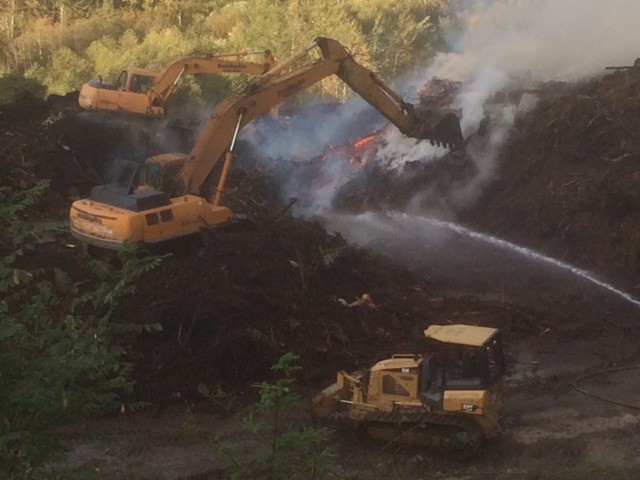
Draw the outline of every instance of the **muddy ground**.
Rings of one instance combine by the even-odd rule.
[[[353,470],[358,478],[639,478],[638,409],[616,405],[578,392],[572,384],[579,374],[638,362],[638,309],[627,301],[561,271],[498,248],[447,233],[444,238],[409,224],[401,234],[419,239],[399,248],[384,240],[359,247],[339,235],[326,232],[336,225],[325,219],[322,224],[293,218],[278,190],[275,174],[246,158],[233,169],[226,198],[236,212],[247,214],[253,223],[235,232],[205,232],[193,241],[171,247],[173,255],[138,285],[139,292],[122,306],[121,317],[131,323],[161,322],[165,331],[137,338],[131,355],[137,385],[132,399],[150,401],[154,406],[147,412],[109,416],[61,431],[71,453],[67,467],[95,466],[109,478],[224,478],[223,463],[209,444],[213,432],[239,444],[249,457],[261,448],[237,424],[203,402],[197,392],[198,384],[221,384],[251,402],[257,393],[248,385],[269,375],[269,366],[286,350],[301,354],[304,368],[298,380],[306,399],[332,380],[337,370],[365,367],[391,353],[412,350],[416,330],[431,323],[457,322],[500,327],[504,333],[509,372],[504,434],[470,458],[375,445],[344,426],[333,425],[342,471]],[[530,246],[600,274],[633,292],[637,283],[637,254],[636,171],[639,77],[633,70],[571,88],[542,102],[517,125],[517,131],[502,154],[500,171],[475,206],[459,213],[464,224]],[[71,98],[0,107],[0,163],[4,183],[24,188],[41,178],[52,178],[52,186],[37,209],[28,215],[64,219],[70,202],[106,178],[109,160],[120,155],[139,158],[162,150],[162,140],[146,125],[135,131],[76,112]],[[368,180],[337,200],[343,214],[402,204],[402,192],[436,181],[445,186],[453,160],[430,167],[414,164],[411,177],[390,177],[373,165],[363,173]],[[632,370],[584,379],[580,384],[590,392],[626,403],[637,403],[637,371]],[[70,235],[62,233],[46,247],[46,257],[30,261],[63,265],[81,277],[86,259]],[[376,306],[348,306],[367,292]],[[179,150],[185,141],[178,133],[170,143]],[[305,417],[301,410],[292,421]]]

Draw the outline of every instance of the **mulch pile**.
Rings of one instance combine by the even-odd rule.
[[[508,339],[514,342],[563,323],[558,316],[475,298],[452,298],[403,269],[362,249],[348,245],[341,237],[327,233],[320,225],[291,217],[271,174],[248,162],[239,162],[231,172],[226,199],[232,208],[247,215],[249,221],[226,230],[204,231],[194,239],[167,246],[173,254],[138,283],[138,293],[127,298],[118,313],[123,320],[135,324],[162,323],[163,332],[144,334],[134,340],[130,355],[137,384],[135,398],[158,402],[197,397],[197,385],[222,383],[238,388],[267,377],[270,367],[285,352],[291,351],[302,356],[302,379],[307,387],[318,388],[333,380],[336,370],[366,367],[392,353],[412,351],[416,334],[428,324],[455,321],[502,327]],[[87,121],[86,114],[75,111],[72,101],[26,101],[0,108],[0,163],[3,184],[24,189],[41,178],[52,178],[52,187],[36,209],[26,214],[64,220],[71,201],[104,178],[104,168],[114,156],[139,148],[123,129]],[[42,258],[30,259],[38,265],[61,266],[82,281],[86,260],[79,250],[67,247],[75,241],[65,233],[43,250]]]
[[[609,274],[612,278],[636,288],[640,266],[640,98],[640,69],[636,67],[627,71],[620,71],[590,82],[574,86],[561,97],[541,100],[534,110],[517,123],[516,131],[502,154],[501,167],[496,178],[473,208],[463,214],[465,222],[555,255],[581,266]]]

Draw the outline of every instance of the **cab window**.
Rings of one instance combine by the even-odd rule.
[[[159,165],[155,164],[146,164],[144,171],[145,176],[144,180],[146,184],[150,185],[157,190],[162,191],[162,170]]]
[[[488,361],[489,379],[490,383],[492,384],[503,378],[505,366],[503,354],[500,339],[496,338],[486,346],[486,352]]]
[[[116,81],[116,85],[118,89],[125,90],[127,85],[128,73],[126,70],[121,72],[117,80]]]
[[[151,88],[153,84],[153,78],[148,76],[138,75],[133,75],[131,80],[130,89],[131,92],[140,93],[147,93]]]
[[[392,375],[384,375],[382,382],[382,390],[383,394],[395,395],[404,396],[410,396],[409,391],[404,388]]]
[[[448,356],[445,376],[446,388],[449,390],[458,390],[483,389],[485,385],[485,365],[483,349],[475,347],[463,345],[453,345],[448,351]]]
[[[147,225],[151,226],[154,225],[158,224],[159,222],[158,214],[156,213],[152,213],[150,214],[146,214],[145,216]]]

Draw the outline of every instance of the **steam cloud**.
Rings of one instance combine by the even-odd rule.
[[[434,77],[464,82],[452,105],[461,112],[461,123],[465,136],[470,138],[466,154],[475,167],[475,174],[453,184],[438,202],[439,214],[451,217],[458,210],[476,201],[496,170],[499,154],[518,116],[525,114],[535,105],[535,97],[528,94],[517,96],[517,100],[496,102],[495,95],[501,91],[535,87],[538,82],[557,80],[568,81],[583,80],[605,72],[603,67],[610,64],[631,64],[638,54],[639,44],[635,30],[640,13],[640,3],[636,0],[495,0],[464,2],[448,35],[452,52],[439,54],[430,66],[398,88],[402,92],[413,91]],[[259,150],[267,157],[304,163],[319,155],[328,145],[339,145],[353,139],[356,132],[367,134],[382,125],[381,117],[362,101],[357,101],[336,111],[318,114],[305,111],[290,118],[285,128],[272,123],[260,123],[248,132]],[[325,163],[315,170],[323,180],[309,185],[307,177],[294,175],[283,181],[283,197],[306,195],[306,200],[296,211],[301,215],[326,214],[338,190],[353,177],[362,174],[362,170]],[[408,162],[431,162],[444,156],[446,150],[404,136],[392,128],[387,128],[376,156],[377,163],[398,175]],[[431,196],[421,191],[406,207],[431,212],[436,207],[428,205]],[[489,118],[489,129],[480,137],[476,134],[485,118]]]

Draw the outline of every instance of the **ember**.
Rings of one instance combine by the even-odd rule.
[[[383,130],[376,130],[375,132],[358,140],[354,143],[341,146],[330,146],[326,149],[322,158],[325,160],[330,156],[339,155],[347,159],[350,164],[357,164],[361,168],[372,162],[375,158],[377,147],[380,141],[373,141],[379,139],[379,135]]]

